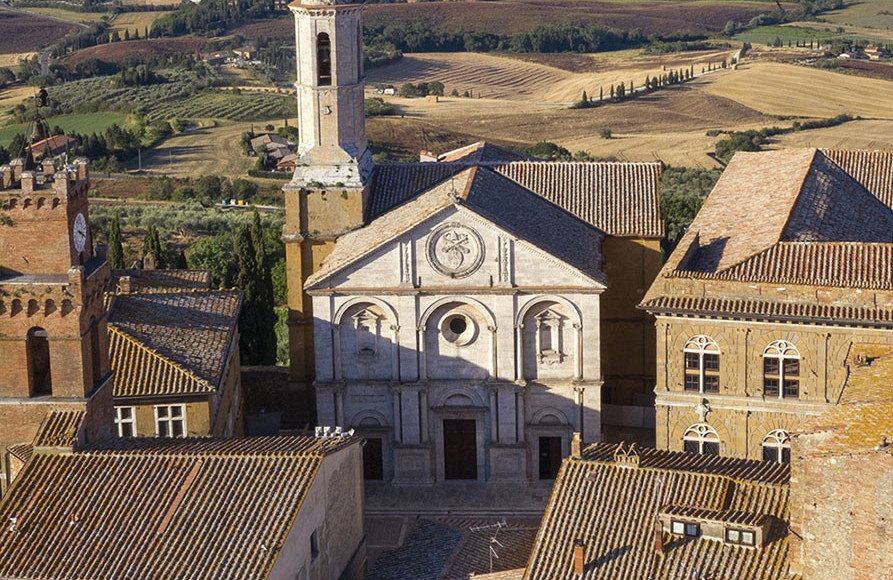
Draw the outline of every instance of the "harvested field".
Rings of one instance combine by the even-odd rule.
[[[29,51],[37,51],[63,37],[67,34],[76,30],[78,26],[47,17],[5,9],[0,9],[0,54],[17,53]]]
[[[893,150],[893,120],[863,120],[850,122],[839,126],[794,133],[774,137],[770,148],[799,147],[810,147],[856,149],[880,149]]]
[[[871,118],[893,119],[893,82],[859,77],[806,67],[779,63],[745,62],[738,71],[721,72],[706,88],[709,93],[733,100],[766,114],[775,115],[809,117],[829,117],[844,113]]]
[[[144,171],[151,175],[167,175],[173,177],[186,177],[225,173],[232,178],[246,174],[254,165],[255,159],[247,156],[241,146],[241,134],[251,129],[251,123],[230,123],[205,128],[201,128],[170,137],[154,148],[143,152],[142,163]],[[134,159],[128,169],[137,169],[137,163]],[[277,126],[281,126],[282,122],[272,123]]]
[[[848,73],[889,81],[893,81],[893,64],[884,63],[875,61],[869,61],[849,59],[850,60],[841,60],[836,62],[837,68]]]
[[[9,68],[19,66],[20,61],[24,59],[28,59],[38,54],[37,52],[25,52],[21,53],[14,53],[0,54],[0,67],[5,67]]]
[[[721,31],[729,19],[744,23],[760,13],[771,12],[775,7],[762,2],[697,0],[669,2],[635,0],[619,2],[596,0],[497,0],[485,2],[425,2],[406,4],[374,4],[367,7],[365,21],[368,26],[383,26],[398,21],[422,20],[431,23],[441,30],[452,32],[497,32],[509,35],[528,31],[544,23],[543,13],[548,11],[548,22],[552,24],[570,24],[585,23],[625,30],[639,29],[645,34],[709,34]]]
[[[367,118],[367,134],[376,152],[380,149],[388,153],[390,157],[408,161],[417,161],[421,150],[443,152],[464,146],[480,138],[473,135],[448,131],[434,124],[422,121],[383,117]],[[487,139],[497,144],[518,147],[524,144],[513,140]]]
[[[123,36],[125,29],[132,35],[136,32],[142,37],[146,29],[151,27],[152,23],[157,19],[169,13],[165,11],[148,11],[146,12],[129,12],[121,13],[115,16],[111,23],[112,30],[116,30]]]
[[[93,59],[119,64],[132,59],[145,58],[149,56],[165,56],[175,54],[200,52],[208,41],[206,39],[191,37],[183,37],[181,38],[147,39],[133,40],[95,46],[79,50],[66,57],[65,63],[72,66]]]
[[[407,55],[399,62],[370,71],[367,78],[368,84],[392,84],[396,86],[406,82],[437,81],[444,83],[447,94],[455,88],[461,94],[470,90],[474,96],[490,99],[525,100],[562,105],[567,105],[578,100],[584,90],[591,96],[598,96],[600,87],[609,95],[610,85],[633,82],[637,86],[643,86],[646,76],[655,76],[672,69],[685,68],[694,65],[697,73],[708,62],[719,62],[731,55],[730,50],[671,54],[658,56],[641,55],[636,51],[590,55],[578,55],[578,63],[587,58],[591,61],[586,72],[572,72],[537,62],[533,59],[518,59],[511,55],[471,53],[416,53]]]

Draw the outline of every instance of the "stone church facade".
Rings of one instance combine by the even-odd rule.
[[[357,429],[366,438],[366,477],[420,485],[442,480],[521,481],[553,478],[576,429],[589,441],[599,441],[605,416],[638,427],[649,424],[654,381],[654,329],[649,315],[635,307],[659,269],[663,225],[658,207],[659,163],[544,163],[483,142],[417,163],[371,164],[363,118],[364,74],[361,61],[360,6],[336,0],[313,0],[290,7],[295,16],[301,137],[294,179],[285,187],[286,221],[283,232],[289,280],[289,319],[292,380],[314,385],[318,424]],[[610,409],[601,408],[603,395],[611,401]]]

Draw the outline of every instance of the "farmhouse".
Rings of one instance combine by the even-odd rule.
[[[663,449],[784,462],[790,461],[790,433],[839,402],[848,374],[847,358],[857,343],[893,344],[893,152],[879,152],[799,150],[736,154],[640,305],[657,317],[657,446]]]
[[[650,408],[655,372],[653,327],[647,315],[635,306],[660,267],[660,241],[664,234],[657,187],[661,166],[655,163],[553,163],[533,161],[483,143],[434,157],[438,162],[373,165],[364,126],[364,76],[360,45],[360,6],[339,1],[293,4],[297,34],[299,133],[295,178],[286,187],[286,223],[283,234],[287,249],[292,377],[315,385],[318,421],[356,429],[366,437],[366,476],[402,484],[424,484],[450,479],[521,482],[554,478],[561,458],[569,453],[571,431],[582,431],[587,441],[600,441],[603,420],[640,427],[652,424]]]

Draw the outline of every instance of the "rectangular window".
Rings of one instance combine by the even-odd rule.
[[[310,539],[310,544],[311,560],[314,561],[318,558],[320,550],[319,547],[318,530],[314,530],[311,534]]]
[[[731,544],[750,546],[755,545],[755,534],[751,531],[728,528],[726,530],[726,541]]]
[[[684,357],[685,376],[684,379],[684,389],[687,391],[700,391],[700,362],[699,355],[696,353],[685,352]]]
[[[705,374],[704,381],[704,389],[703,389],[705,393],[718,393],[720,389],[719,388],[719,375],[713,376],[714,375]]]
[[[120,406],[115,408],[116,414],[115,419],[115,423],[117,427],[118,436],[123,438],[136,437],[136,431],[135,408],[128,406]]]
[[[699,357],[697,353],[691,353],[688,352],[684,353],[685,367],[686,370],[690,370],[699,371]]]
[[[682,535],[685,533],[685,525],[683,522],[674,520],[671,524],[671,531],[673,534]]]
[[[685,535],[691,537],[699,537],[701,532],[699,524],[691,523],[685,523]]]
[[[690,374],[686,371],[684,389],[687,391],[694,391],[696,392],[700,390],[700,383],[698,374]]]
[[[186,436],[186,430],[185,405],[160,405],[155,407],[156,429],[156,436],[161,437],[170,437],[177,438]]]
[[[700,453],[700,450],[698,441],[688,440],[684,440],[684,451],[687,453]]]
[[[784,398],[799,398],[799,379],[791,379],[786,376],[784,380]]]
[[[781,462],[784,463],[790,463],[790,448],[786,447],[783,447],[781,451]]]
[[[762,449],[762,455],[763,461],[768,462],[776,462],[778,459],[777,447],[769,446],[764,445]]]
[[[719,392],[720,382],[719,376],[720,368],[720,358],[719,354],[705,354],[703,355],[704,373],[704,377],[703,381],[704,385],[703,392]]]
[[[706,353],[703,355],[704,359],[704,367],[705,371],[710,371],[718,373],[720,369],[720,359],[719,354],[708,354]]]

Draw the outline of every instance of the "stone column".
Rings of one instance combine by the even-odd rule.
[[[490,375],[493,379],[498,377],[498,372],[497,333],[496,335],[497,328],[494,326],[488,326],[487,328],[490,333],[491,362]]]
[[[575,355],[574,374],[574,380],[583,380],[583,333],[582,324],[576,323],[573,325],[574,331],[574,351]]]
[[[403,439],[402,432],[401,399],[402,394],[399,386],[392,386],[390,390],[392,395],[394,424],[394,433],[393,435],[395,443],[402,443]]]
[[[498,442],[499,436],[497,424],[498,422],[497,418],[498,416],[497,407],[499,398],[498,397],[498,387],[490,387],[489,392],[490,421],[491,427],[490,441],[494,442]]]
[[[427,372],[426,349],[425,345],[426,341],[425,338],[426,331],[424,325],[417,328],[418,344],[418,366],[419,372],[418,381],[426,381],[428,377]]]
[[[333,363],[333,376],[335,381],[342,381],[342,375],[341,347],[340,338],[340,323],[336,323],[332,325],[332,341],[333,349],[332,353]]]
[[[422,443],[427,443],[429,440],[429,429],[428,425],[429,417],[429,409],[427,388],[423,387],[420,392],[420,403],[421,407],[420,409],[421,421],[420,430]]]
[[[523,330],[524,326],[522,322],[521,324],[516,325],[516,333],[515,331],[516,339],[516,362],[515,381],[522,381],[525,379],[524,372],[524,358],[523,335]]]

